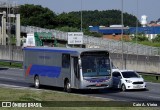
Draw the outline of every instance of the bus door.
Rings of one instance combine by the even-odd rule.
[[[79,88],[79,83],[80,75],[79,70],[78,57],[71,57],[71,87],[75,88]]]

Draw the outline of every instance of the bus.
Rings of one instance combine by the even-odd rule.
[[[23,49],[24,53],[24,66],[25,78],[26,82],[34,84],[35,87],[38,88],[42,85],[55,86],[59,87],[63,87],[66,92],[71,92],[72,89],[98,89],[107,88],[111,87],[112,81],[111,76],[112,66],[110,58],[109,51],[105,50],[96,49],[76,48],[70,48],[50,47],[27,47]]]

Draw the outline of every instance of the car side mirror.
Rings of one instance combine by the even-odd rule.
[[[142,75],[139,75],[140,78],[142,78]]]
[[[123,77],[119,76],[117,77],[120,79]]]

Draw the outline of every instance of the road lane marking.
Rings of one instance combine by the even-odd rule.
[[[160,97],[152,96],[150,96],[148,97],[160,99]]]
[[[0,79],[12,80],[17,81],[17,80],[20,81],[24,81],[24,79],[20,80],[20,79],[11,78],[7,77],[0,77]]]

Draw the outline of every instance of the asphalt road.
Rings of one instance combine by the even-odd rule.
[[[81,91],[75,90],[74,93],[79,94],[83,94],[87,95],[92,96],[103,98],[109,98],[118,101],[160,101],[160,84],[158,83],[153,83],[147,82],[147,89],[149,90],[132,90],[125,92],[121,92],[120,90],[114,89],[108,89],[97,91],[99,92],[95,91],[91,92],[92,91]],[[25,83],[23,72],[23,70],[21,69],[14,69],[4,68],[0,68],[0,86],[18,87],[21,88],[25,87],[28,88],[33,88],[33,86],[27,83]],[[43,86],[42,89],[47,89],[51,90],[62,91],[63,89],[56,88],[54,87]]]

